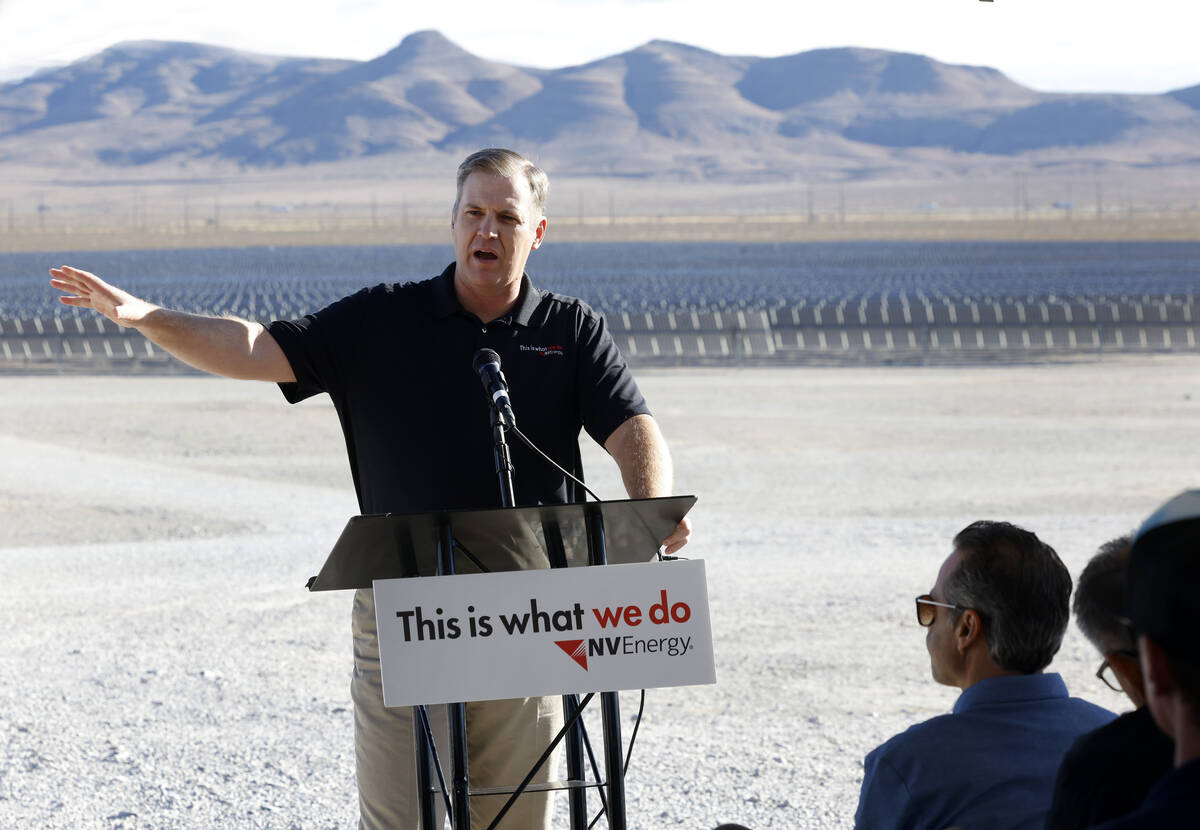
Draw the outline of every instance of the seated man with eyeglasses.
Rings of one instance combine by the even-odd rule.
[[[1152,787],[1137,811],[1097,826],[1093,830],[1195,830],[1200,824],[1200,602],[1200,489],[1181,493],[1162,506],[1143,523],[1133,539],[1128,570],[1127,617],[1138,638],[1138,647],[1147,705],[1157,726],[1174,741],[1173,768]]]
[[[1114,719],[1111,712],[1069,695],[1060,675],[1042,673],[1060,647],[1068,623],[1071,577],[1053,549],[1030,532],[1004,522],[974,522],[958,534],[930,592],[915,599],[918,622],[927,629],[926,642],[934,681],[962,689],[952,712],[909,727],[868,754],[856,819],[857,829],[906,828],[929,830],[958,826],[976,830],[987,828],[1041,828],[1050,805],[1053,785],[1062,757],[1076,738]]]
[[[1046,830],[1079,830],[1127,813],[1139,807],[1151,787],[1173,767],[1174,743],[1157,728],[1147,706],[1136,640],[1124,616],[1128,566],[1132,541],[1127,535],[1105,543],[1080,574],[1073,602],[1077,626],[1104,657],[1096,676],[1116,692],[1124,691],[1137,709],[1080,738],[1072,745],[1060,768]]]

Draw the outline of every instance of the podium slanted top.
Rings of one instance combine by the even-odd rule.
[[[693,495],[658,498],[473,510],[451,510],[409,514],[359,515],[350,519],[318,574],[310,579],[307,588],[312,591],[370,588],[374,580],[436,575],[437,571],[439,527],[448,522],[456,543],[455,567],[457,573],[477,573],[482,570],[472,557],[489,572],[588,565],[586,517],[598,510],[605,530],[605,545],[608,564],[625,564],[651,561],[664,540],[698,500]]]

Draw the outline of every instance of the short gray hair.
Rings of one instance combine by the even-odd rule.
[[[1130,536],[1123,536],[1104,543],[1079,576],[1073,601],[1073,609],[1078,627],[1091,643],[1104,654],[1113,649],[1136,650],[1136,642],[1129,626],[1122,620],[1125,613],[1125,597],[1128,567],[1132,540]]]
[[[482,172],[507,178],[513,178],[524,174],[529,185],[538,219],[545,215],[549,183],[547,174],[524,156],[512,150],[501,148],[484,148],[468,156],[458,167],[456,185],[456,196],[452,212],[456,216],[461,199],[464,183],[471,173]]]
[[[1006,522],[978,521],[961,530],[954,540],[955,549],[962,553],[962,561],[948,578],[944,589],[947,601],[977,612],[982,620],[989,655],[994,662],[1007,671],[1031,674],[1047,667],[1060,647],[1068,624],[1071,581],[1069,572],[1054,550],[1033,533]]]

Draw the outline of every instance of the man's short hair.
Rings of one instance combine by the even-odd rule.
[[[1136,650],[1136,642],[1133,633],[1125,620],[1125,600],[1128,567],[1132,537],[1125,535],[1111,540],[1103,544],[1096,555],[1090,560],[1078,578],[1073,599],[1073,610],[1078,626],[1088,640],[1103,654],[1116,650]]]
[[[977,521],[960,531],[954,539],[954,547],[962,553],[962,561],[948,578],[945,588],[947,601],[976,611],[983,621],[984,633],[990,657],[1004,670],[1029,674],[1038,672],[1049,664],[1059,649],[1068,624],[1071,577],[1055,551],[1033,533],[1006,522]]]
[[[544,216],[549,185],[547,174],[524,156],[512,150],[501,148],[484,148],[468,156],[458,167],[456,185],[456,196],[452,212],[456,216],[461,199],[464,183],[471,173],[482,172],[507,178],[514,178],[523,174],[528,182],[533,199],[536,213],[535,221]]]

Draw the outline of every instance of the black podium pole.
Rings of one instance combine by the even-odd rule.
[[[620,729],[619,696],[617,692],[602,692],[601,703],[607,788],[608,794],[607,808],[610,830],[625,830],[626,824],[623,759]],[[597,504],[593,503],[585,507],[586,524],[590,565],[601,566],[608,564],[602,511]]]
[[[577,724],[568,731],[566,745],[567,779],[573,782],[583,782],[585,778],[584,755],[584,733],[582,724]],[[561,528],[556,520],[543,523],[543,533],[546,543],[547,557],[552,569],[569,567]],[[573,830],[580,827],[587,828],[587,794],[584,786],[576,786],[568,790],[570,825]],[[575,694],[563,695],[565,720],[570,723],[579,709],[579,696]]]

